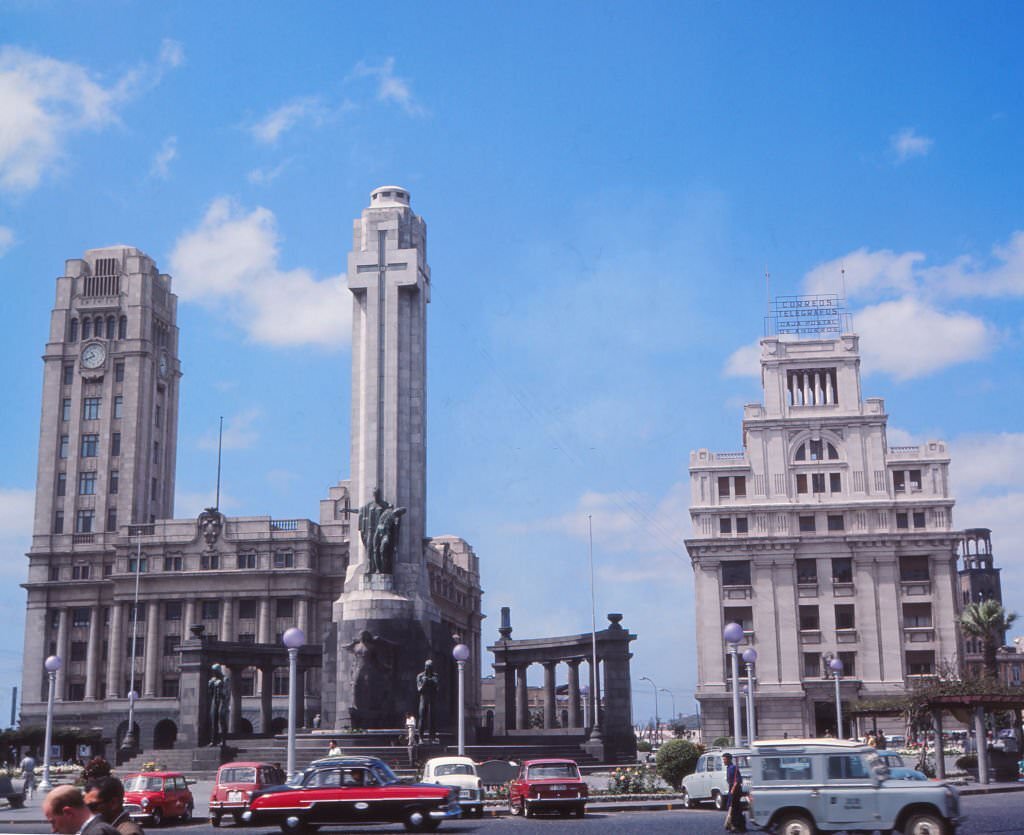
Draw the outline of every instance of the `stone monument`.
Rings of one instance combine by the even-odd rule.
[[[354,222],[353,249],[348,258],[347,282],[352,296],[352,371],[351,492],[360,536],[352,537],[344,590],[333,606],[333,643],[337,659],[333,693],[335,728],[402,728],[406,714],[417,711],[417,676],[425,658],[433,658],[445,682],[449,677],[451,639],[432,600],[424,555],[426,500],[426,308],[430,298],[430,271],[426,259],[426,225],[411,209],[407,189],[389,185],[372,191],[369,205]],[[439,727],[446,727],[448,716],[438,714]]]

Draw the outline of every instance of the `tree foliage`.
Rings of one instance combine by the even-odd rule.
[[[699,746],[685,739],[672,739],[664,743],[660,748],[657,754],[655,766],[657,774],[676,790],[679,789],[682,779],[687,775],[693,773],[697,761],[703,749]]]
[[[983,645],[983,667],[986,676],[992,678],[998,677],[997,653],[1005,638],[1006,633],[1017,619],[1016,613],[1008,613],[998,601],[992,599],[968,604],[960,616],[961,631],[967,636],[980,639]]]

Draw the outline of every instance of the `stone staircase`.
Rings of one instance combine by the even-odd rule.
[[[192,776],[213,776],[222,762],[222,750],[218,747],[193,748],[157,749],[141,753],[121,764],[116,770],[119,775],[126,775],[141,772],[145,763],[156,762],[161,770],[182,772]],[[231,759],[237,759],[233,754],[233,748],[227,748],[224,753]]]

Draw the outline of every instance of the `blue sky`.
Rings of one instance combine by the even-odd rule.
[[[2,339],[8,378],[0,490],[1,604],[20,612],[35,476],[42,352],[57,274],[86,249],[120,242],[138,246],[175,278],[183,365],[176,516],[195,515],[214,493],[216,420],[226,417],[222,508],[231,515],[315,516],[329,485],[348,475],[349,304],[342,280],[353,220],[378,184],[403,184],[427,224],[434,293],[429,310],[428,533],[463,535],[482,559],[486,640],[496,638],[499,607],[509,604],[517,638],[589,629],[586,516],[592,513],[599,617],[616,610],[637,634],[633,671],[637,717],[654,713],[647,674],[690,712],[695,678],[691,568],[681,540],[688,534],[688,453],[696,447],[738,451],[742,403],[760,399],[752,347],[761,333],[767,270],[773,294],[838,289],[841,267],[862,342],[866,395],[886,398],[893,444],[941,437],[952,444],[957,526],[991,526],[1009,607],[1022,611],[1024,436],[1020,426],[1024,297],[1024,67],[1018,46],[1024,11],[1017,4],[730,4],[692,3],[340,4],[28,3],[0,2],[0,267],[8,316]],[[20,678],[21,620],[15,613],[0,655],[0,690]]]

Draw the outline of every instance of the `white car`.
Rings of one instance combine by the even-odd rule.
[[[695,771],[683,778],[682,786],[683,794],[682,805],[686,808],[692,808],[703,802],[712,802],[717,809],[722,810],[726,808],[728,793],[728,785],[726,779],[726,770],[722,757],[725,753],[733,754],[734,762],[739,766],[741,775],[745,777],[748,773],[748,751],[734,750],[727,751],[714,749],[701,755],[697,762]]]
[[[450,756],[429,759],[424,767],[422,782],[452,787],[459,790],[458,803],[467,813],[479,818],[483,816],[485,792],[474,761],[465,756]]]

